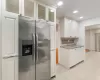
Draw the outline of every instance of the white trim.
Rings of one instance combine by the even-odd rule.
[[[49,8],[46,7],[46,20],[49,20]]]
[[[22,9],[21,13],[23,17],[24,15],[24,0],[22,0],[21,7],[22,8],[21,11]]]
[[[36,21],[37,17],[37,5],[35,0],[34,2],[34,18]]]
[[[19,14],[23,13],[22,12],[22,0],[19,0]]]
[[[36,1],[36,3],[47,7],[49,8],[53,8],[55,9],[57,8],[53,6],[49,6],[38,1]]]
[[[0,80],[2,80],[2,1],[0,0],[0,54],[1,52],[0,57]]]

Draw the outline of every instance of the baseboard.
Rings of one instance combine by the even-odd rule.
[[[69,68],[71,69],[84,62],[84,60],[81,61],[75,65]]]

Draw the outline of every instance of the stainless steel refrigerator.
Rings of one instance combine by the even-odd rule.
[[[50,26],[48,22],[44,20],[38,20],[38,21],[31,19],[27,17],[19,16],[19,80],[49,80],[50,78]]]

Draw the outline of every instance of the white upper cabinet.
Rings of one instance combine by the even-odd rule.
[[[77,22],[73,20],[71,23],[71,29],[72,33],[71,36],[74,37],[79,37],[79,26],[78,22]]]
[[[24,16],[30,17],[36,19],[42,19],[47,20],[52,22],[56,22],[56,9],[48,6],[40,3],[34,0],[2,0],[3,4],[2,10],[5,11],[13,13],[20,14]]]
[[[45,21],[46,17],[46,7],[42,5],[38,4],[38,19],[44,19]]]
[[[54,22],[55,20],[55,10],[51,9],[49,9],[48,14],[48,20]]]
[[[60,20],[60,26],[61,28],[60,29],[61,37],[78,37],[79,33],[78,35],[79,30],[79,26],[77,21],[72,20],[65,18],[64,18]]]
[[[5,0],[5,7],[6,11],[15,13],[19,13],[19,0]]]
[[[24,0],[24,16],[34,17],[34,1],[32,0]]]

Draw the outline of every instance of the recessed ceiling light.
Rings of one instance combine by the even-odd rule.
[[[78,13],[80,11],[76,10],[74,11],[72,12],[74,13]]]
[[[63,5],[63,1],[59,1],[57,4],[58,6],[62,6]]]
[[[81,16],[80,19],[83,19],[83,16]]]

